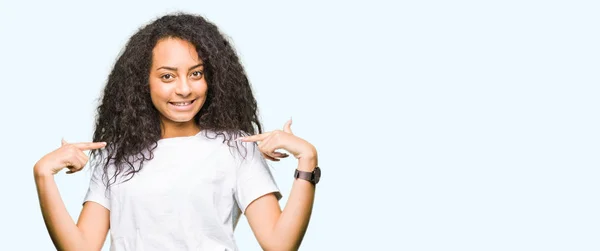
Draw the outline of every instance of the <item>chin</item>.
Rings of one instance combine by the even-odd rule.
[[[168,118],[170,120],[176,123],[187,123],[194,120],[194,116],[190,117],[186,117],[188,116],[184,117],[180,117]]]
[[[193,114],[169,114],[169,116],[163,116],[163,119],[165,119],[174,123],[187,123],[193,121],[195,117],[195,113]]]
[[[179,124],[183,124],[191,122],[193,119],[193,118],[191,119],[189,119],[185,120],[187,119],[175,120],[171,120],[174,122]]]

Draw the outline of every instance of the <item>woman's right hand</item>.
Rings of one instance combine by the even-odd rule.
[[[34,166],[34,172],[35,176],[52,176],[59,172],[64,168],[68,168],[67,174],[78,172],[87,164],[89,158],[83,151],[103,148],[107,144],[104,142],[97,142],[75,143],[72,144],[62,140],[61,147],[49,153],[41,158]]]

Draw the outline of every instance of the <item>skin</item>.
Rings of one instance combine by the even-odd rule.
[[[158,42],[153,51],[153,63],[150,74],[149,81],[151,98],[154,106],[160,112],[163,138],[177,137],[197,134],[201,130],[193,120],[194,116],[198,113],[205,101],[208,87],[204,73],[203,61],[199,58],[193,45],[186,41],[180,39],[168,38]],[[174,104],[183,101],[192,102],[190,105],[182,106],[177,106]]]
[[[282,212],[274,194],[269,194],[261,197],[252,202],[248,207],[245,214],[250,226],[263,250],[298,250],[308,226],[314,201],[315,185],[305,180],[297,179],[293,183],[287,203]],[[246,142],[259,142],[259,148],[262,154],[278,160],[277,150],[284,150],[292,154],[298,161],[297,170],[312,172],[318,164],[317,152],[314,146],[308,142],[294,135],[291,130],[291,119],[285,124],[283,129],[247,137],[240,139]]]
[[[78,172],[86,165],[88,158],[84,151],[105,147],[107,143],[99,142],[69,143],[63,140],[61,147],[41,158],[34,166],[34,176],[42,214],[53,243],[58,250],[100,250],[105,241],[110,225],[109,210],[94,202],[86,202],[83,206],[78,222],[73,221],[66,209],[54,180],[54,175],[66,168],[68,173]],[[193,119],[205,102],[208,86],[204,77],[202,63],[193,45],[186,41],[171,38],[159,41],[153,51],[153,59],[149,82],[152,102],[161,115],[162,138],[191,136],[201,131]],[[282,211],[274,194],[267,194],[251,202],[245,213],[251,228],[263,250],[298,250],[308,226],[314,200],[315,186],[306,180],[294,180],[287,204]],[[245,142],[257,142],[260,150],[265,158],[276,161],[289,155],[278,150],[283,150],[294,156],[298,161],[298,170],[311,172],[318,164],[317,152],[314,146],[293,134],[291,128],[292,121],[288,120],[282,129],[238,139]],[[175,105],[181,102],[189,102],[184,107]]]

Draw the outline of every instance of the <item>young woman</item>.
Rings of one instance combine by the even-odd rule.
[[[310,219],[316,185],[320,176],[315,146],[291,133],[291,119],[281,130],[263,132],[258,118],[257,105],[247,77],[235,51],[216,26],[200,16],[185,14],[174,14],[162,17],[143,27],[131,37],[111,72],[99,106],[93,142],[75,143],[62,142],[62,146],[41,158],[34,166],[34,175],[42,214],[51,239],[58,250],[100,250],[110,229],[112,250],[237,250],[233,232],[240,216],[244,214],[261,247],[266,250],[295,250],[299,248]],[[66,168],[70,174],[79,171],[89,162],[85,150],[90,150],[91,164],[94,168],[81,213],[77,223],[69,216],[52,176]],[[298,159],[298,166],[291,178],[295,179],[286,205],[282,211],[278,204],[281,195],[265,160],[277,161],[289,155],[278,150],[284,150]]]

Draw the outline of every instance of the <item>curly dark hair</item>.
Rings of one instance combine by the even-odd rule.
[[[217,26],[201,16],[182,13],[175,13],[161,17],[142,27],[130,38],[110,73],[97,110],[95,129],[93,136],[93,142],[107,142],[105,149],[91,151],[92,160],[101,160],[107,187],[114,183],[119,174],[133,175],[141,170],[144,162],[153,158],[152,152],[161,136],[161,123],[158,112],[151,101],[149,85],[149,78],[153,49],[159,40],[167,38],[178,38],[189,42],[194,45],[199,57],[203,61],[208,89],[206,100],[199,112],[195,115],[194,120],[202,130],[215,132],[214,137],[220,137],[231,147],[239,148],[238,142],[232,139],[247,134],[262,133],[262,127],[259,120],[257,104],[245,71],[233,47]],[[112,164],[116,169],[108,179],[108,169]]]

